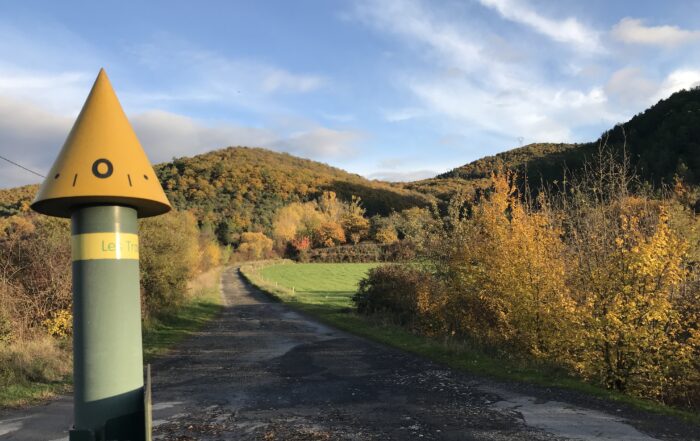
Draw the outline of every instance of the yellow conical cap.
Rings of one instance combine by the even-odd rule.
[[[137,138],[122,108],[103,68],[99,73],[90,93],[59,155],[42,185],[31,207],[40,213],[61,217],[69,217],[76,206],[96,204],[109,204],[130,206],[136,209],[139,217],[150,217],[168,212],[171,207],[150,163]]]

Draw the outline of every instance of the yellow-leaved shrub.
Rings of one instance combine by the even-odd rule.
[[[526,356],[564,367],[588,380],[619,391],[664,402],[700,407],[700,240],[695,213],[673,198],[651,198],[640,191],[634,194],[624,165],[609,162],[577,181],[567,181],[557,194],[541,192],[534,201],[516,189],[515,176],[508,172],[492,174],[490,188],[473,201],[454,198],[440,227],[427,236],[424,259],[406,267],[371,271],[355,299],[361,312],[374,313],[385,311],[425,333],[466,339],[511,355]]]

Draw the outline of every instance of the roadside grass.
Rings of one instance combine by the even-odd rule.
[[[218,268],[200,275],[191,282],[189,288],[190,296],[184,304],[176,309],[164,315],[146,320],[143,325],[143,337],[144,361],[148,362],[159,356],[167,354],[170,349],[188,337],[200,330],[209,322],[216,317],[223,307],[223,300],[219,282],[222,270]]]
[[[241,273],[249,282],[278,299],[303,312],[310,314],[325,323],[354,334],[422,356],[453,368],[497,379],[530,383],[550,387],[565,388],[608,400],[627,404],[638,409],[656,413],[675,416],[695,424],[700,424],[699,414],[666,406],[662,404],[626,395],[587,383],[580,379],[567,374],[564,370],[527,360],[498,356],[483,348],[449,339],[437,339],[415,334],[380,317],[359,315],[354,310],[351,299],[355,292],[359,281],[374,264],[299,264],[288,261],[278,261],[248,264],[241,267]]]
[[[70,342],[66,340],[58,340],[46,335],[26,336],[22,339],[0,346],[0,408],[21,406],[31,404],[70,390],[72,380],[71,375]]]
[[[4,345],[0,342],[0,408],[20,407],[39,403],[63,393],[69,393],[72,388],[71,344],[69,339],[59,340],[46,336],[35,336],[25,340]],[[196,332],[217,316],[223,307],[223,300],[219,282],[221,272],[220,268],[200,275],[191,282],[189,288],[190,296],[182,306],[156,319],[152,318],[144,322],[143,341],[145,362],[151,361],[155,357],[166,354],[168,350]]]

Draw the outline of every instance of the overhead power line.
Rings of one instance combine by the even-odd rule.
[[[31,173],[40,177],[45,178],[45,176],[39,173],[21,165],[7,158],[0,155],[0,159],[2,159],[10,163]]]

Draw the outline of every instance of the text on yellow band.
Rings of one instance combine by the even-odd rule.
[[[107,233],[91,233],[72,235],[72,261],[83,260],[112,259],[139,259],[138,238],[138,234],[114,232]]]

